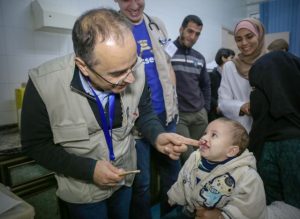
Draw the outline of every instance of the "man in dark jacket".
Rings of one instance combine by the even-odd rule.
[[[180,28],[180,35],[175,42],[174,42],[178,49],[174,56],[172,58],[172,65],[175,71],[177,88],[179,111],[179,122],[177,126],[177,133],[187,137],[199,140],[207,126],[208,122],[207,113],[210,108],[210,97],[211,93],[209,76],[206,70],[206,64],[205,59],[202,54],[192,48],[197,41],[202,30],[203,24],[200,18],[195,15],[188,15],[184,19]],[[192,146],[189,146],[187,151],[181,155],[181,160],[184,164],[185,161],[194,150]]]

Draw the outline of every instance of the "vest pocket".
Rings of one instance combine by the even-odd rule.
[[[52,128],[54,139],[54,143],[57,144],[67,142],[80,141],[89,139],[88,129],[86,124],[84,123],[79,124],[65,125],[60,126],[56,126]]]

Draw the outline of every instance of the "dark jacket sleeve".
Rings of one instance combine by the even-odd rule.
[[[24,96],[21,119],[21,141],[23,153],[35,160],[41,165],[50,170],[60,174],[82,180],[91,181],[93,180],[93,174],[96,163],[96,160],[86,158],[71,154],[64,150],[64,148],[59,145],[54,144],[53,139],[53,134],[51,130],[49,118],[46,108],[41,98],[31,80],[29,79]]]
[[[139,108],[139,117],[136,122],[136,125],[138,129],[147,140],[153,145],[155,145],[155,142],[157,137],[160,133],[165,132],[165,131],[159,119],[154,112],[152,106],[150,95],[150,92],[147,83],[145,83],[144,89],[142,94],[138,108]]]
[[[215,67],[213,71],[214,72],[209,73],[211,86],[211,106],[210,111],[212,112],[216,112],[216,109],[218,105],[218,91],[219,85],[217,69]]]
[[[211,94],[211,90],[210,79],[209,75],[206,69],[206,64],[202,69],[202,71],[200,75],[200,87],[202,91],[205,103],[204,106],[208,113],[210,110]]]

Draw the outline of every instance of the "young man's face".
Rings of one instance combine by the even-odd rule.
[[[179,39],[181,44],[186,47],[189,48],[191,48],[197,41],[201,33],[202,29],[203,26],[200,26],[193,22],[191,20],[185,28],[181,27],[180,30],[180,35]]]
[[[201,137],[200,142],[200,148],[201,156],[205,158],[210,161],[223,161],[232,156],[230,153],[233,146],[233,140],[232,127],[230,123],[222,121],[216,120],[215,120],[208,125],[206,130],[203,136]]]
[[[132,23],[139,23],[143,18],[143,13],[145,5],[145,4],[144,0],[115,0],[115,2],[117,2],[119,6],[121,13],[127,17]]]
[[[128,30],[126,34],[124,34],[124,42],[119,42],[111,38],[103,42],[97,43],[94,49],[94,56],[97,63],[92,66],[88,66],[84,63],[80,62],[77,57],[76,63],[79,68],[84,75],[89,77],[94,88],[99,90],[110,91],[114,93],[119,93],[125,90],[127,86],[135,81],[134,70],[138,64],[140,64],[137,60],[136,48],[136,44],[131,31]]]

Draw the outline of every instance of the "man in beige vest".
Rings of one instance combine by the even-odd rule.
[[[58,184],[57,195],[67,208],[70,218],[91,219],[95,218],[124,219],[129,219],[129,205],[131,197],[131,186],[135,175],[125,172],[136,169],[136,159],[135,142],[131,132],[134,125],[148,138],[158,151],[176,160],[186,148],[186,144],[198,144],[198,142],[172,133],[166,133],[152,110],[148,90],[145,84],[145,77],[143,64],[137,56],[135,43],[130,26],[125,18],[116,11],[108,9],[95,9],[87,12],[78,18],[73,27],[72,38],[75,53],[47,62],[29,72],[29,79],[25,93],[22,112],[21,139],[24,153],[55,173]]]

